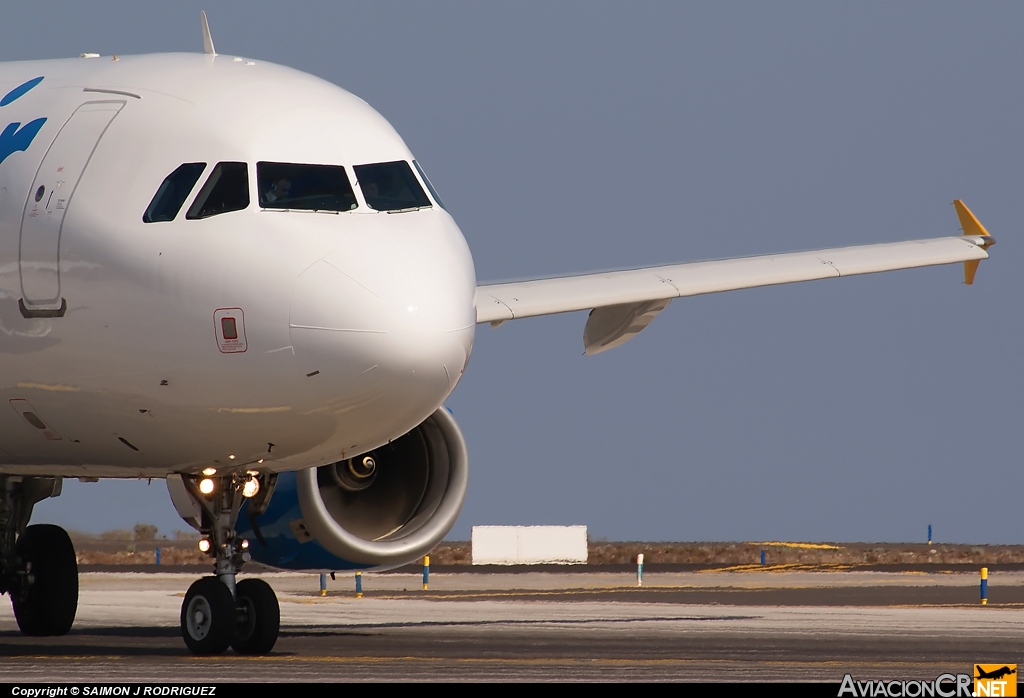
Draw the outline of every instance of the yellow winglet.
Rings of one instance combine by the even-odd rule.
[[[991,238],[989,233],[960,199],[953,202],[965,236],[977,236]],[[972,285],[980,260],[971,260],[964,262],[965,281],[966,285]],[[992,240],[987,240],[981,245],[984,250],[996,241]]]

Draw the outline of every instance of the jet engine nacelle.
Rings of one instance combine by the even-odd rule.
[[[452,528],[464,502],[467,486],[468,460],[463,436],[449,412],[442,407],[409,433],[374,451],[321,467],[280,475],[268,508],[253,521],[246,504],[240,512],[236,531],[250,541],[249,551],[255,561],[280,568],[340,570],[398,566],[412,562],[429,552]]]

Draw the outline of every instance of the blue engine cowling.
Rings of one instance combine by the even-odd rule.
[[[417,427],[393,442],[356,458],[302,471],[280,474],[268,507],[254,522],[248,513],[248,501],[240,511],[236,531],[250,542],[249,551],[255,561],[278,568],[298,570],[342,570],[397,567],[418,560],[440,542],[454,524],[466,495],[468,462],[464,439],[449,411],[442,407]],[[372,479],[358,468],[368,455],[375,463]]]

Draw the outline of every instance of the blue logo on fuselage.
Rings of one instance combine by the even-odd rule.
[[[13,122],[7,125],[0,135],[0,163],[15,152],[27,150],[47,119],[45,117],[36,119],[24,125],[19,122]],[[21,97],[37,85],[43,80],[43,75],[26,82],[7,93],[0,101],[0,107],[6,106]]]

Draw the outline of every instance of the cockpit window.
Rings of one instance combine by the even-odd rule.
[[[417,161],[413,159],[413,164],[434,200],[441,208],[447,210],[446,206],[443,203],[423,169]]]
[[[145,223],[172,221],[177,215],[181,207],[206,167],[206,163],[187,163],[181,165],[165,178],[144,214],[143,219]]]
[[[264,162],[257,162],[259,204],[262,208],[325,211],[347,211],[358,207],[352,187],[344,168],[339,166]]]
[[[355,166],[354,170],[364,197],[371,208],[380,211],[392,211],[425,207],[431,207],[430,202],[407,162],[403,161],[390,162]]]
[[[186,219],[201,219],[228,212],[246,209],[250,203],[247,164],[239,162],[222,162],[217,164],[186,214]]]

